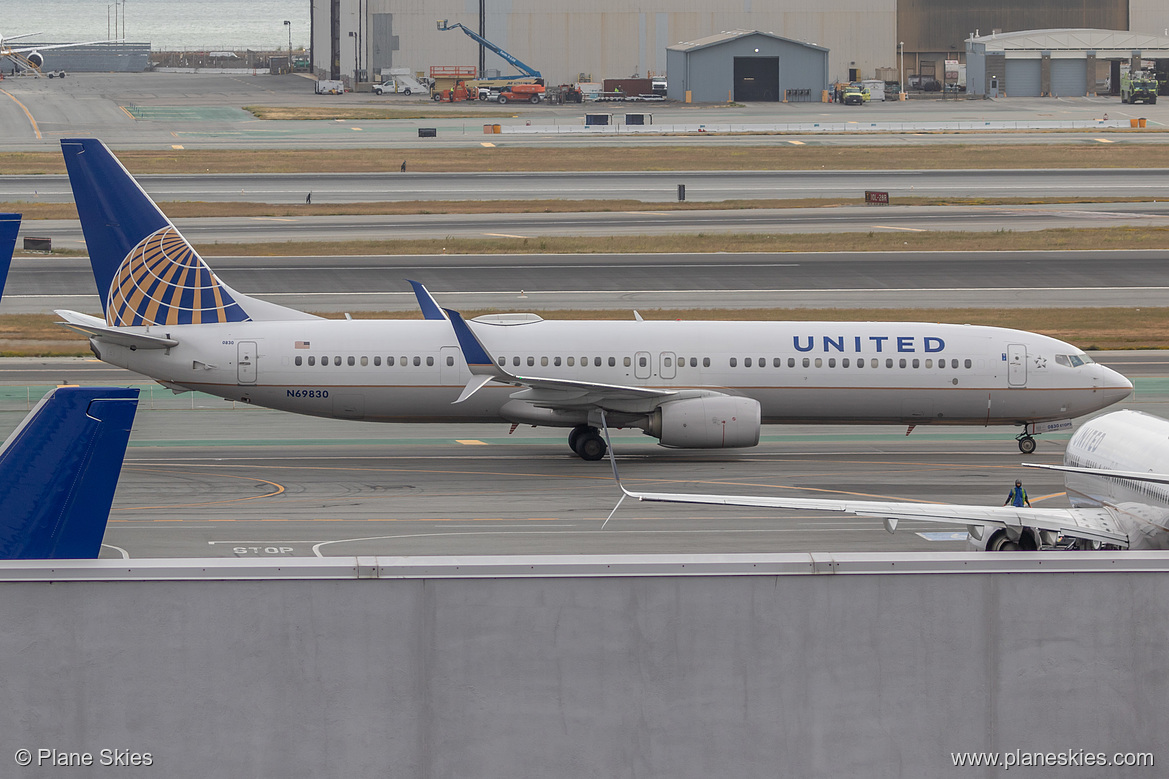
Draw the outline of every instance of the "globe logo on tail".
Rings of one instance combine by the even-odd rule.
[[[168,225],[142,239],[127,255],[114,275],[108,295],[106,310],[107,325],[118,326],[201,324],[248,321],[249,317],[194,249],[173,226]]]

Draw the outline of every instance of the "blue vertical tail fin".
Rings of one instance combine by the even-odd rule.
[[[21,221],[21,215],[12,213],[0,213],[0,297],[2,297],[14,250]]]
[[[237,322],[258,319],[300,319],[316,317],[240,294],[221,281],[104,143],[96,139],[62,139],[61,145],[106,321],[109,326],[171,325]]]
[[[0,559],[97,558],[135,415],[139,390],[135,388],[58,387],[43,398],[0,448]]]

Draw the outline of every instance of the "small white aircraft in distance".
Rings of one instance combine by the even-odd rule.
[[[26,33],[10,36],[0,35],[0,59],[9,59],[22,68],[39,73],[45,62],[45,56],[40,52],[49,50],[69,48],[112,42],[108,40],[45,45],[16,48],[12,47],[10,41],[33,37],[44,33]],[[65,77],[65,71],[52,71],[47,75]]]
[[[95,139],[64,139],[61,143],[104,314],[103,319],[71,311],[57,311],[66,325],[87,335],[97,358],[152,377],[177,392],[196,390],[237,401],[314,416],[387,422],[506,422],[570,428],[569,447],[585,460],[601,460],[607,446],[598,431],[602,411],[615,426],[639,428],[668,448],[754,447],[764,423],[1020,426],[1019,448],[1033,452],[1037,431],[1071,427],[1071,419],[1103,408],[1130,395],[1132,383],[1071,345],[1042,335],[1003,328],[911,322],[826,322],[546,321],[533,314],[489,315],[465,323],[460,315],[445,316],[426,289],[414,283],[424,320],[328,320],[242,294],[222,282],[102,142]]]
[[[1169,549],[1169,420],[1135,410],[1121,410],[1096,417],[1082,424],[1066,445],[1063,465],[1023,464],[1028,467],[1065,472],[1066,494],[1073,508],[1040,508],[773,497],[644,492],[627,490],[621,482],[613,452],[609,451],[614,476],[623,494],[617,506],[628,496],[641,501],[827,511],[883,519],[887,530],[892,533],[900,520],[930,521],[949,525],[966,524],[971,542],[988,551],[1115,548],[1122,549]]]

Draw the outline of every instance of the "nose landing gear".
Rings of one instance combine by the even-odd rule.
[[[1031,434],[1024,432],[1016,436],[1016,438],[1020,451],[1025,454],[1031,454],[1036,450],[1037,442]]]

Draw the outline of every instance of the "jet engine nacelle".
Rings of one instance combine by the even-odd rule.
[[[662,446],[681,448],[717,448],[748,447],[757,445],[760,437],[761,411],[759,402],[749,398],[722,396],[684,399],[665,403],[651,414],[646,433],[660,439]]]
[[[35,67],[39,69],[44,65],[44,57],[39,51],[32,51],[26,55],[26,59]]]

